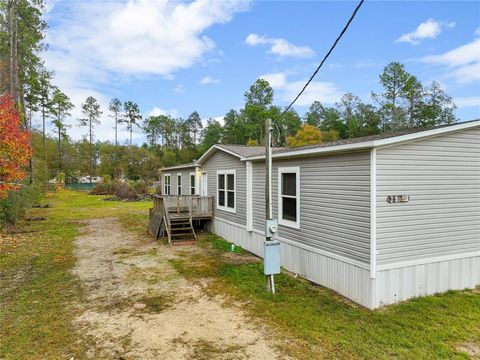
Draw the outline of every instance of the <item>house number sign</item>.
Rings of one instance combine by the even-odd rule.
[[[390,203],[407,203],[409,200],[409,195],[388,195],[387,198],[387,202]]]

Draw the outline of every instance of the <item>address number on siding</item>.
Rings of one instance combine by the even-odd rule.
[[[388,195],[387,198],[387,202],[390,203],[405,203],[409,202],[409,195]]]

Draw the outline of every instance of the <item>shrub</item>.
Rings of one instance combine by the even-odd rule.
[[[7,197],[4,199],[0,199],[0,229],[14,227],[18,220],[24,216],[26,210],[40,201],[41,197],[41,192],[36,188],[32,186],[21,187],[18,191],[9,191]]]
[[[91,190],[90,194],[95,195],[110,195],[115,196],[123,200],[136,200],[142,195],[148,194],[148,187],[145,181],[126,181],[114,180],[110,182],[103,181],[97,184],[94,189]]]

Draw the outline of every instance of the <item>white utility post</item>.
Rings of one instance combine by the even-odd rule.
[[[274,274],[280,273],[280,242],[272,239],[273,235],[278,231],[278,222],[276,219],[272,219],[272,133],[271,120],[267,118],[265,130],[266,175],[265,180],[265,208],[266,220],[265,233],[266,239],[264,245],[264,272],[266,276],[266,282],[267,290],[275,294]]]

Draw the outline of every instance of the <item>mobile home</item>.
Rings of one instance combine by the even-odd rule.
[[[346,140],[312,146],[273,149],[273,216],[279,220],[278,240],[282,243],[282,267],[333,290],[368,308],[375,308],[414,297],[455,289],[473,288],[480,283],[480,119],[432,129]],[[166,194],[193,193],[200,196],[214,196],[215,214],[207,226],[213,232],[259,256],[263,256],[265,213],[264,197],[265,167],[265,148],[233,145],[214,145],[194,164],[163,169],[162,179]]]

